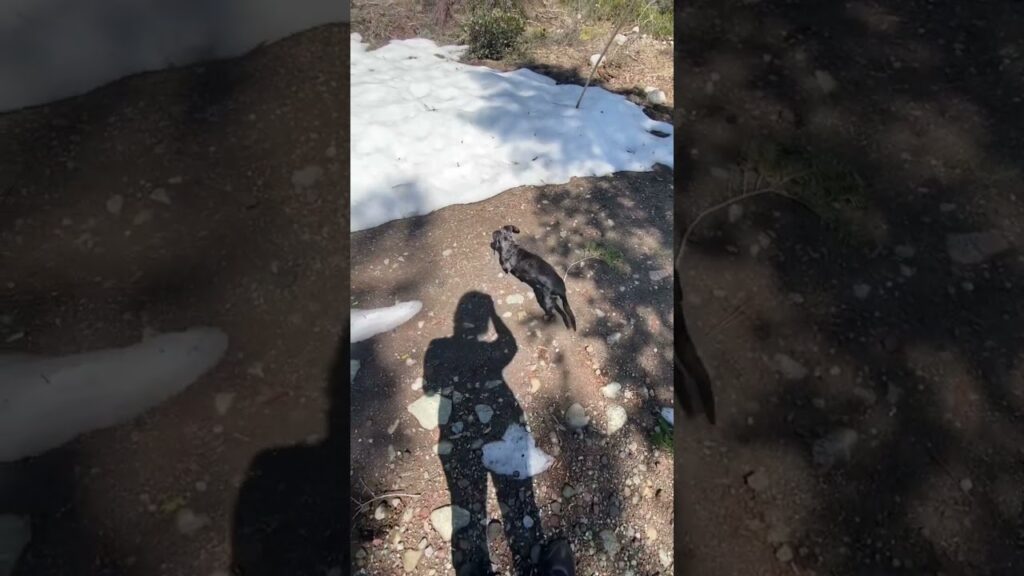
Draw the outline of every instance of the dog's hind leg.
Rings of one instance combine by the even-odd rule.
[[[554,314],[553,308],[554,308],[553,304],[549,296],[545,295],[541,289],[535,287],[533,288],[535,296],[539,305],[545,313],[544,320],[549,321],[553,318]]]
[[[576,331],[576,320],[569,304],[567,298],[564,294],[559,294],[557,295],[561,302],[561,307],[568,315],[568,320],[565,319],[565,314],[563,314],[563,320],[566,320],[566,327]]]

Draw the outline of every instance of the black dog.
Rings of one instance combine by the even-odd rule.
[[[512,234],[517,234],[521,231],[515,225],[507,225],[492,233],[492,240],[490,247],[499,255],[499,261],[504,272],[509,273],[532,288],[539,304],[544,311],[546,320],[553,318],[555,311],[561,316],[566,327],[576,331],[576,320],[567,300],[566,287],[563,280],[551,265],[538,256],[518,246]]]

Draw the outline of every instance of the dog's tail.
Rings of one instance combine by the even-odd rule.
[[[569,305],[566,295],[562,294],[557,295],[561,302],[562,306],[564,310],[568,316],[569,320],[569,324],[567,324],[567,328],[571,327],[572,331],[576,331],[576,320],[574,315]]]

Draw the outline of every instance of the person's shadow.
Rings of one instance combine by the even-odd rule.
[[[341,575],[350,572],[347,533],[349,506],[345,490],[348,480],[348,420],[344,398],[347,394],[349,375],[347,344],[349,332],[346,322],[339,339],[329,377],[328,435],[320,443],[312,445],[295,445],[265,450],[254,458],[238,494],[232,532],[232,574],[236,576],[278,576],[284,574],[299,576]]]
[[[534,496],[532,479],[527,475],[519,478],[490,471],[483,464],[483,446],[489,442],[500,441],[510,425],[525,426],[523,411],[501,373],[519,351],[513,335],[497,314],[491,297],[481,292],[467,292],[460,300],[454,315],[453,336],[433,340],[424,355],[424,391],[428,394],[440,394],[452,401],[450,417],[441,427],[439,453],[453,505],[469,513],[468,524],[452,536],[452,558],[458,576],[490,574],[488,532],[492,538],[501,532],[483,521],[487,516],[487,480],[490,475],[502,514],[503,530],[512,555],[516,574],[530,573],[530,549],[542,539],[540,520]],[[492,323],[498,337],[492,341],[484,340]],[[453,515],[465,521],[464,513],[457,511]]]

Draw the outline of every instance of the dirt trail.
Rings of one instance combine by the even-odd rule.
[[[423,301],[423,311],[394,331],[353,346],[353,357],[362,363],[352,388],[352,497],[359,502],[393,492],[419,496],[398,498],[393,506],[372,504],[358,522],[354,540],[356,561],[369,574],[394,573],[407,561],[423,572],[450,570],[454,555],[430,519],[431,512],[450,503],[472,502],[470,527],[458,532],[453,540],[459,562],[473,555],[473,544],[488,520],[495,522],[490,538],[491,558],[502,571],[512,569],[511,548],[536,543],[538,526],[546,537],[565,533],[575,545],[580,573],[619,574],[626,568],[638,573],[664,572],[672,557],[672,455],[652,442],[658,407],[671,405],[671,171],[574,180],[567,185],[517,188],[480,203],[450,207],[422,217],[393,222],[352,236],[352,306],[369,309],[408,300]],[[620,255],[618,267],[593,259],[575,267],[567,279],[569,297],[580,331],[572,334],[559,322],[545,323],[530,288],[502,272],[489,246],[491,231],[511,222],[522,230],[521,243],[564,271],[591,241]],[[508,424],[518,421],[521,410],[540,448],[556,458],[551,469],[527,482],[492,477],[487,507],[480,506],[488,482],[480,463],[482,442],[499,439]],[[490,302],[515,343],[514,357],[500,361],[477,357],[479,345],[468,345],[441,371],[424,357],[435,357],[455,331],[463,335],[468,317],[477,328],[487,327],[487,312],[473,311],[473,300],[484,311]],[[445,393],[454,402],[447,426],[425,430],[406,409],[424,394],[424,389]],[[579,433],[569,428],[565,411],[578,402],[590,417],[590,425]],[[606,436],[609,408],[622,407],[627,419],[623,429]],[[491,425],[483,426],[476,404],[492,407]],[[622,387],[612,399],[600,390],[614,381]],[[452,454],[438,455],[438,442],[454,442]],[[487,340],[499,337],[491,320]],[[509,495],[496,503],[494,489]],[[424,371],[443,374],[433,381]],[[523,510],[535,510],[527,521]]]
[[[322,448],[344,437],[344,414],[332,415],[336,425],[328,427],[328,382],[344,320],[348,233],[340,190],[347,181],[347,26],[326,26],[270,45],[239,59],[131,77],[74,99],[0,116],[0,338],[4,351],[55,355],[134,343],[148,330],[173,331],[193,325],[213,325],[228,332],[228,353],[220,365],[179,396],[130,423],[87,435],[42,457],[0,467],[0,512],[32,515],[32,537],[16,575],[78,574],[167,575],[223,574],[230,567],[233,551],[258,550],[263,556],[247,560],[273,572],[289,553],[294,574],[343,570],[341,533],[332,542],[308,538],[262,539],[253,528],[306,526],[327,538],[344,502],[337,489],[344,481],[344,453]],[[287,509],[290,519],[279,516],[256,478],[272,478],[272,503]],[[328,512],[327,530],[317,523]]]

